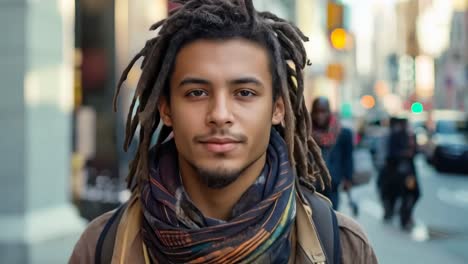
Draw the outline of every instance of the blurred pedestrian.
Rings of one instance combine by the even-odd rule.
[[[416,148],[415,135],[408,128],[408,124],[407,119],[394,117],[390,121],[390,132],[387,145],[388,151],[385,168],[381,171],[379,181],[379,187],[384,208],[384,221],[390,221],[393,217],[397,201],[400,200],[400,206],[399,210],[400,218],[400,223],[403,229],[410,230],[414,224],[412,214],[415,206],[420,196],[420,189],[416,174],[416,170],[414,162],[414,158],[416,154]]]
[[[328,99],[324,97],[318,97],[313,102],[311,115],[312,117],[312,131],[313,137],[321,149],[322,155],[328,167],[331,177],[331,185],[324,190],[324,194],[332,201],[333,207],[336,211],[339,206],[339,187],[342,186],[345,191],[349,191],[352,186],[353,162],[353,138],[351,130],[341,126],[337,117],[331,113],[330,104]]]
[[[251,0],[192,0],[178,2],[183,4],[165,20],[151,27],[158,30],[158,36],[150,40],[125,71],[121,80],[125,80],[134,63],[140,56],[144,56],[142,72],[127,122],[126,146],[131,143],[136,128],[141,127],[137,153],[131,165],[127,184],[132,191],[131,199],[116,211],[104,214],[91,223],[78,242],[71,258],[70,263],[345,263],[378,263],[364,232],[353,220],[332,210],[328,201],[315,192],[314,184],[329,182],[329,176],[318,147],[311,137],[310,118],[304,105],[302,71],[307,61],[300,30],[288,22],[268,12],[256,12]],[[163,125],[154,147],[150,147],[151,138],[159,125]],[[133,108],[136,101],[140,102],[138,109]]]

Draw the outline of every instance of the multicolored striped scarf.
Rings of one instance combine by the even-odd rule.
[[[291,253],[290,236],[296,213],[296,205],[294,183],[294,175],[289,163],[286,144],[277,131],[272,130],[268,148],[266,165],[254,184],[245,192],[233,210],[231,219],[227,222],[206,217],[197,209],[186,194],[182,185],[177,166],[177,152],[173,140],[166,142],[156,151],[151,152],[153,162],[150,166],[150,179],[142,188],[141,198],[143,211],[142,236],[152,258],[161,263],[287,263]]]

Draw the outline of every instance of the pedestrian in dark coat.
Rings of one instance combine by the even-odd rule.
[[[320,97],[313,101],[312,111],[313,133],[314,140],[318,143],[322,151],[322,155],[328,167],[331,177],[331,186],[325,189],[324,194],[332,201],[335,211],[339,205],[339,188],[342,183],[345,191],[349,190],[352,186],[351,182],[353,171],[353,138],[351,130],[340,125],[336,116],[331,114],[328,98]]]
[[[420,190],[416,174],[414,159],[416,152],[415,135],[409,132],[406,119],[398,118],[391,119],[391,131],[388,140],[388,151],[385,168],[382,171],[379,181],[381,196],[385,212],[384,216],[384,220],[389,221],[393,216],[395,207],[397,200],[401,199],[400,212],[400,222],[403,229],[409,230],[413,226],[412,213],[417,201],[420,196]]]

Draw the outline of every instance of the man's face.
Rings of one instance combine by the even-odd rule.
[[[180,166],[190,166],[209,187],[218,188],[225,187],[237,179],[242,172],[257,162],[262,162],[268,145],[272,124],[280,124],[284,115],[284,105],[281,98],[273,102],[272,79],[269,67],[269,59],[267,51],[261,46],[251,41],[239,39],[229,40],[197,40],[183,47],[178,53],[170,81],[170,103],[165,97],[161,101],[159,107],[164,124],[173,128],[174,137],[179,155]]]
[[[327,128],[329,124],[331,115],[329,104],[326,100],[320,100],[313,105],[312,118],[314,125],[318,127],[319,128]]]

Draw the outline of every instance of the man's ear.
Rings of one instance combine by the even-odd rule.
[[[172,125],[172,120],[171,116],[170,105],[168,101],[168,98],[164,96],[162,96],[159,101],[158,105],[158,109],[162,120],[165,126],[171,127]]]
[[[277,125],[281,124],[284,119],[285,111],[285,107],[284,102],[282,97],[278,97],[274,103],[273,108],[272,123],[273,125]]]

